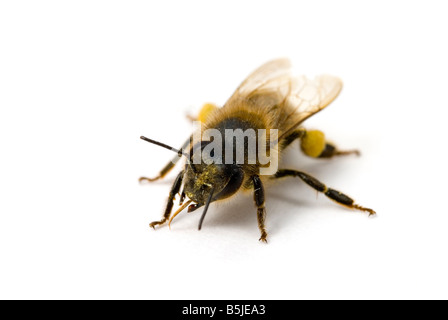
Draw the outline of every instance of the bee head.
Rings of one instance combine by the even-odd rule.
[[[210,197],[211,202],[227,198],[237,192],[243,183],[244,175],[243,171],[239,165],[235,164],[223,164],[222,161],[217,162],[210,159],[211,158],[203,157],[198,165],[191,162],[187,163],[185,172],[184,183],[184,191],[188,198],[200,205],[205,205],[207,201]],[[203,142],[200,149],[203,149],[203,145],[208,142]],[[214,195],[210,195],[212,191]]]
[[[200,230],[201,226],[210,203],[214,201],[224,199],[229,197],[237,192],[243,183],[244,177],[244,172],[239,164],[222,164],[222,161],[216,161],[213,154],[204,158],[201,157],[200,163],[196,164],[193,157],[195,149],[201,152],[210,141],[203,141],[195,147],[191,148],[189,155],[181,150],[175,149],[163,143],[141,136],[141,139],[177,153],[179,157],[184,155],[187,159],[187,162],[183,177],[184,185],[183,193],[190,199],[186,205],[193,201],[197,204],[189,206],[189,212],[191,207],[195,209],[204,206],[204,210],[200,220],[198,229]]]

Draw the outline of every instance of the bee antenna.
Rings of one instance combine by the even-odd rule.
[[[143,136],[141,136],[140,139],[159,146],[177,153],[180,156],[185,156],[188,160],[189,158],[189,156],[181,150],[176,149],[170,146],[165,144],[148,138]]]
[[[185,153],[181,150],[176,149],[170,146],[165,144],[148,138],[143,136],[141,136],[140,139],[167,149],[177,153],[179,157],[181,156],[185,156],[187,160],[187,162],[190,166],[194,173],[195,172],[196,174],[197,171],[195,167],[191,164],[191,159],[189,155]]]
[[[201,230],[202,224],[212,199],[214,191],[214,188],[212,188],[210,194],[209,198],[208,198],[203,212],[199,222],[198,230]]]

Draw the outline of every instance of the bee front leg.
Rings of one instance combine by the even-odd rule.
[[[175,196],[179,191],[181,187],[183,179],[184,171],[181,171],[178,175],[172,187],[169,195],[167,204],[163,218],[159,221],[157,221],[151,222],[149,226],[155,229],[155,226],[164,224],[170,217],[174,202]]]
[[[152,182],[156,181],[163,178],[165,176],[173,169],[176,163],[179,159],[179,157],[176,157],[165,166],[156,177],[152,178],[146,177],[141,177],[139,178],[139,182],[145,181]]]
[[[315,178],[303,172],[294,170],[290,170],[284,169],[285,170],[280,170],[275,174],[273,178],[292,177],[298,177],[306,183],[317,191],[325,194],[329,198],[341,205],[354,209],[367,212],[369,213],[369,216],[375,215],[376,213],[373,209],[366,208],[354,203],[354,200],[348,196],[334,189],[328,187],[324,184]]]
[[[266,210],[264,205],[265,203],[265,194],[263,185],[259,176],[255,174],[252,179],[254,190],[254,200],[257,207],[257,216],[258,226],[261,233],[260,241],[267,243],[267,233],[265,228]]]

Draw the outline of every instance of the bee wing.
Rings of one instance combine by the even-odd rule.
[[[339,94],[342,88],[342,82],[339,78],[329,75],[321,75],[312,80],[311,80],[303,76],[296,78],[291,78],[288,90],[280,89],[286,91],[283,95],[286,103],[294,109],[297,116],[296,122],[297,122],[296,126],[312,115],[323,109],[331,103]],[[282,81],[286,82],[286,78]]]
[[[260,88],[264,87],[268,87],[270,83],[285,76],[289,74],[290,69],[291,65],[289,60],[285,58],[270,61],[264,64],[250,74],[239,86],[234,93],[229,99],[226,103],[226,105],[230,103],[235,100],[250,96],[254,91]]]
[[[262,87],[268,84],[274,80],[282,77],[289,74],[291,66],[290,60],[285,58],[283,59],[278,59],[270,61],[264,64],[257,69],[248,76],[240,85],[236,91],[240,94],[246,94],[254,91],[254,89]]]
[[[323,109],[331,103],[338,95],[342,88],[342,82],[339,78],[328,75],[321,75],[312,80],[304,76],[296,77],[291,76],[290,71],[290,63],[288,59],[278,59],[266,63],[257,69],[244,80],[227,102],[226,105],[231,103],[239,99],[261,99],[269,97],[272,105],[286,105],[288,110],[292,110],[291,115],[294,120],[294,125],[284,133],[284,135],[288,133],[299,125],[307,118]]]

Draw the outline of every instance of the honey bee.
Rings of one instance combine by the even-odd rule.
[[[205,104],[196,119],[201,125],[199,139],[194,139],[194,134],[185,142],[181,149],[175,149],[165,144],[142,136],[141,139],[173,151],[177,153],[176,157],[163,168],[156,178],[141,177],[139,181],[155,181],[167,175],[181,157],[186,157],[185,167],[177,176],[171,189],[165,211],[161,220],[152,222],[149,227],[154,228],[167,222],[170,226],[172,219],[187,207],[189,213],[204,206],[198,227],[199,231],[210,204],[233,196],[240,190],[252,191],[257,214],[258,227],[260,231],[260,241],[267,242],[265,198],[265,184],[273,180],[288,177],[297,177],[314,189],[341,205],[375,215],[374,210],[356,204],[352,198],[326,185],[310,175],[302,171],[278,168],[278,159],[286,148],[296,140],[300,141],[300,147],[305,155],[315,158],[331,158],[337,156],[360,153],[356,150],[343,151],[327,141],[323,132],[316,130],[307,130],[301,125],[305,120],[328,106],[338,95],[343,87],[340,78],[328,75],[317,76],[313,81],[305,77],[293,77],[290,73],[290,62],[286,59],[277,59],[266,63],[257,69],[244,80],[224,105],[220,108],[212,104]],[[265,133],[265,138],[261,135],[243,135],[243,143],[235,146],[234,136],[227,134],[238,130],[244,133],[250,130]],[[172,214],[176,194],[180,195],[179,209]],[[262,161],[258,153],[264,148],[269,161]],[[224,138],[217,139],[215,135],[204,139],[210,129]],[[203,153],[214,141],[214,148],[209,148],[208,153]],[[203,156],[197,161],[193,161],[198,153]],[[255,148],[250,148],[251,141],[255,144]],[[238,152],[242,157],[234,157]]]

